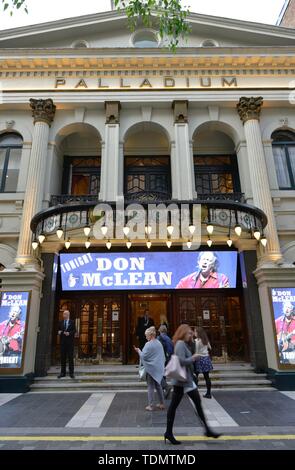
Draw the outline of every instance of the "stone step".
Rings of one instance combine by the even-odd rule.
[[[144,382],[106,382],[102,383],[94,382],[78,382],[74,379],[65,379],[50,383],[46,382],[40,383],[35,383],[31,385],[31,391],[50,390],[83,390],[87,389],[100,391],[102,389],[114,390],[119,389],[146,389],[146,383]],[[271,387],[271,382],[264,379],[259,380],[249,380],[245,381],[239,380],[224,381],[222,380],[212,386],[213,390],[223,388],[229,389],[233,387],[239,387],[247,390],[250,387],[257,387],[262,388],[267,387]]]
[[[106,382],[111,381],[115,382],[126,381],[134,381],[138,380],[138,374],[120,375],[122,374],[112,375],[97,374],[95,375],[84,375],[75,373],[75,380],[81,382]],[[211,380],[213,384],[215,381],[236,379],[251,380],[258,380],[264,378],[266,378],[266,374],[257,374],[253,372],[246,373],[245,371],[240,373],[220,373],[211,375]],[[52,374],[53,375],[42,377],[35,377],[35,383],[52,382],[57,380],[57,376]],[[199,379],[199,383],[205,382],[201,373]],[[69,376],[62,379],[63,380],[70,380]]]

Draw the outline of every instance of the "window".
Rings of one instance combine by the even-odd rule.
[[[237,164],[235,155],[224,155],[212,156],[213,155],[200,156],[196,155],[194,159],[195,187],[198,194],[215,194],[236,193],[240,191],[240,185]]]
[[[273,152],[279,188],[282,189],[295,189],[295,133],[288,131],[276,131],[272,134],[273,144]]]
[[[134,47],[141,48],[154,48],[158,47],[159,43],[158,36],[157,38],[157,33],[151,30],[142,30],[134,33],[131,40]]]
[[[72,45],[73,48],[81,49],[82,48],[88,48],[89,46],[89,44],[84,40],[79,40],[75,41]]]
[[[210,39],[208,39],[204,40],[201,44],[201,47],[218,47],[218,43],[214,40]]]
[[[0,135],[0,192],[16,192],[17,188],[21,154],[23,141],[21,135],[14,133],[9,133]]]
[[[98,195],[100,188],[100,173],[101,161],[100,157],[65,157],[64,169],[63,192],[64,194],[68,194],[80,196]]]
[[[168,156],[158,156],[156,157],[143,156],[139,157],[125,157],[125,194],[135,194],[144,193],[148,194],[155,193],[169,195],[171,190],[170,175],[170,161]]]

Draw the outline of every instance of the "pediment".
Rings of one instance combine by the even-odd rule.
[[[131,39],[132,33],[128,30],[126,18],[123,14],[115,12],[106,12],[97,14],[67,19],[25,27],[12,29],[0,32],[0,48],[25,48],[32,49],[36,48],[59,49],[75,48],[75,45],[83,43],[91,49],[96,48],[118,48],[122,49],[133,47]],[[181,48],[196,48],[203,47],[205,41],[211,40],[215,46],[223,48],[242,47],[263,47],[290,46],[295,45],[295,31],[291,29],[224,18],[195,14],[191,14],[190,19],[192,31],[187,41],[180,44]]]

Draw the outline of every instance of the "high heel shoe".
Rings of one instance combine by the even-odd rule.
[[[171,444],[176,445],[180,445],[181,443],[181,441],[176,440],[173,435],[174,434],[169,434],[165,433],[164,436],[164,441],[166,445],[166,438]]]
[[[218,438],[222,436],[222,434],[214,432],[214,431],[208,428],[205,432],[204,435],[208,437],[215,438],[217,439]]]

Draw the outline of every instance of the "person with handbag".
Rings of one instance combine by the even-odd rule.
[[[161,384],[164,374],[165,357],[163,347],[156,337],[156,329],[152,326],[145,331],[145,334],[147,342],[144,346],[142,351],[138,348],[134,346],[134,348],[140,357],[140,363],[144,366],[148,388],[148,404],[145,409],[148,411],[154,411],[154,389],[156,389],[160,402],[156,406],[157,409],[165,410],[163,391]]]
[[[175,346],[175,355],[178,356],[180,366],[185,367],[186,377],[181,380],[173,379],[173,392],[171,402],[167,414],[167,427],[164,436],[165,444],[167,439],[175,446],[182,443],[174,438],[173,431],[173,427],[176,410],[182,400],[184,393],[187,393],[190,398],[194,403],[197,413],[201,420],[205,428],[205,435],[208,437],[217,438],[221,435],[215,432],[209,427],[204,414],[196,384],[193,379],[193,363],[197,360],[198,356],[197,354],[192,355],[187,345],[192,339],[193,333],[189,325],[183,324],[176,331],[173,337],[173,341]],[[181,376],[181,367],[179,367],[179,372]]]

